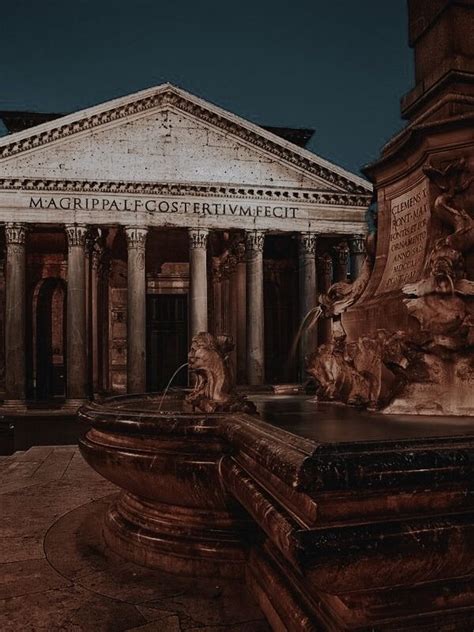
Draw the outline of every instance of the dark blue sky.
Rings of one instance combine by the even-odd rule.
[[[399,97],[412,86],[412,53],[407,44],[406,0],[241,0],[232,4],[216,0],[14,0],[4,3],[0,10],[0,109],[27,109],[37,111],[73,111],[119,96],[168,81],[259,124],[316,128],[316,133],[309,149],[355,172],[363,165],[377,156],[381,146],[402,124],[399,115]]]

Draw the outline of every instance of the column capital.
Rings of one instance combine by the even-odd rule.
[[[248,254],[252,253],[262,253],[264,248],[265,231],[261,230],[249,230],[245,232],[245,242],[246,250]]]
[[[245,239],[242,237],[234,242],[232,249],[234,255],[237,263],[245,262],[246,249],[245,244]]]
[[[189,245],[191,249],[206,249],[207,247],[208,238],[209,230],[201,228],[188,228],[189,238]]]
[[[349,260],[350,250],[348,245],[346,241],[342,241],[333,248],[336,254],[338,264],[343,265],[347,265]]]
[[[124,231],[126,236],[127,244],[128,248],[145,248],[148,229],[146,226],[125,226]]]
[[[13,245],[17,245],[24,246],[26,242],[26,237],[27,229],[26,224],[9,222],[5,224],[5,232],[6,242],[7,246]]]
[[[333,259],[329,253],[325,253],[318,257],[318,263],[320,267],[322,274],[332,276],[333,270]]]
[[[65,227],[66,236],[67,238],[68,248],[75,247],[85,247],[87,235],[88,235],[88,227],[84,224],[66,224]]]
[[[362,234],[357,234],[349,237],[349,244],[350,250],[352,255],[361,254],[365,254],[365,236]]]
[[[317,233],[311,232],[306,232],[298,233],[299,254],[304,255],[309,255],[313,256],[316,254],[317,238],[318,237]]]

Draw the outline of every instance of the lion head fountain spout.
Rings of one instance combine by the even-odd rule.
[[[193,411],[197,410],[208,413],[221,412],[238,412],[255,413],[256,409],[253,403],[236,393],[234,376],[230,358],[230,354],[235,347],[231,336],[225,335],[215,336],[207,332],[200,332],[193,337],[191,346],[188,356],[189,369],[196,376],[193,390],[186,398],[186,403]]]

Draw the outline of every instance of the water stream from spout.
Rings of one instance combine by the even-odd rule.
[[[172,375],[164,391],[159,403],[158,412],[160,412],[165,397],[173,381],[177,375],[183,368],[188,366],[187,362],[178,367]]]
[[[295,357],[298,345],[304,333],[310,331],[316,324],[322,313],[322,309],[320,305],[317,305],[306,314],[301,323],[294,338],[290,349],[288,361],[288,367],[291,367],[295,360]],[[308,351],[314,351],[313,349]]]

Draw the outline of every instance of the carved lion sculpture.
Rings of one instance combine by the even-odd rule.
[[[234,347],[233,339],[228,335],[215,336],[207,332],[201,332],[193,337],[191,346],[188,356],[189,369],[195,376],[194,390],[187,396],[186,401],[194,410],[199,410],[203,412],[255,412],[255,408],[252,403],[239,396],[235,391],[235,387],[232,368],[230,360],[230,354]]]

